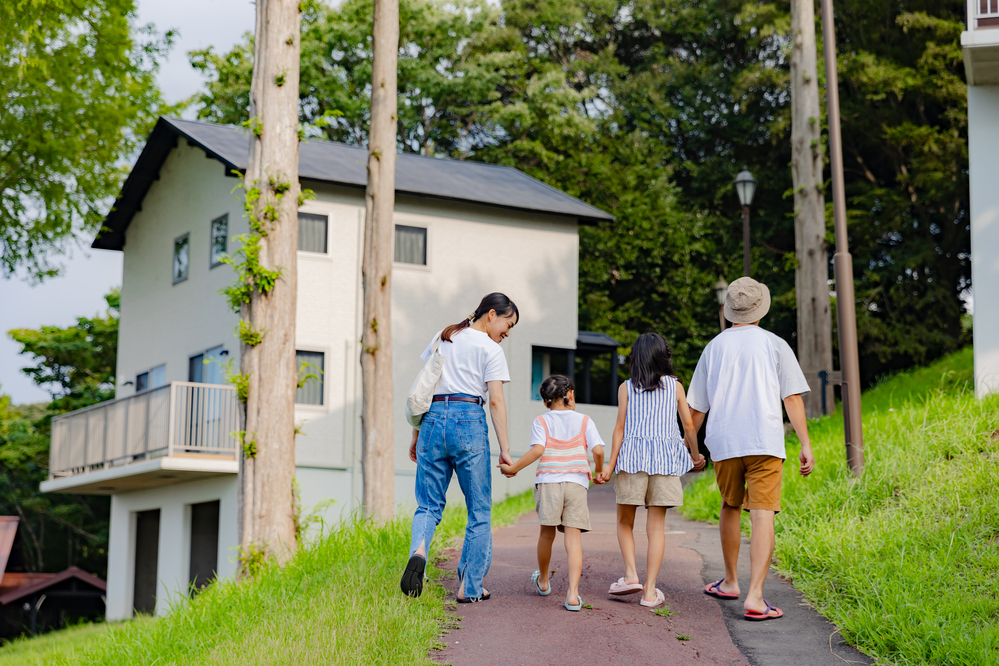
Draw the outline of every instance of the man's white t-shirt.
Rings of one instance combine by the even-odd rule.
[[[483,332],[470,327],[453,334],[450,342],[442,341],[439,349],[445,360],[440,378],[434,389],[434,395],[444,395],[463,394],[486,398],[488,393],[487,382],[492,381],[510,382],[510,377],[508,367],[502,347]],[[434,342],[440,334],[437,333],[420,357],[425,363],[431,352]]]
[[[577,436],[581,432],[584,415],[572,410],[552,410],[534,420],[532,428],[530,446],[540,445],[544,446],[547,440],[544,428],[539,419],[544,419],[552,439],[569,440]],[[540,474],[536,479],[535,484],[549,483],[574,482],[588,489],[589,481],[586,474],[578,473],[551,474]],[[605,446],[594,423],[592,417],[588,421],[585,434],[587,451],[591,451],[597,446]]]
[[[691,409],[708,413],[705,443],[714,461],[752,455],[766,455],[785,458],[782,400],[791,395],[807,393],[810,389],[791,348],[783,339],[755,325],[728,328],[710,341],[701,354],[687,393],[687,401]]]

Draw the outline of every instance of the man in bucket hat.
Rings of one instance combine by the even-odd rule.
[[[790,346],[781,338],[757,326],[767,313],[771,302],[769,288],[748,276],[732,282],[726,297],[724,316],[734,325],[714,338],[705,348],[699,360],[687,394],[695,429],[699,429],[710,409],[705,441],[712,458],[722,503],[719,528],[725,565],[725,578],[705,586],[705,593],[720,599],[738,599],[740,594],[737,567],[740,545],[740,514],[743,509],[749,512],[752,526],[751,545],[751,579],[744,605],[746,619],[758,621],[782,618],[783,612],[765,601],[763,587],[774,550],[774,519],[780,508],[780,490],[785,453],[782,402],[801,444],[800,472],[804,477],[812,472],[815,462],[807,430],[805,410],[801,395],[810,389]]]

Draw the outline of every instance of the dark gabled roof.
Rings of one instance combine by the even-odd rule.
[[[514,168],[477,162],[435,158],[403,153],[398,156],[396,166],[396,189],[398,193],[572,217],[585,223],[615,220],[613,216],[562,192]],[[119,250],[124,246],[124,233],[170,151],[181,137],[204,150],[207,156],[222,162],[227,173],[234,169],[244,171],[248,162],[249,142],[245,129],[225,125],[160,117],[149,137],[92,247]],[[310,138],[300,146],[299,179],[364,188],[367,181],[367,149]]]
[[[43,591],[66,580],[75,579],[100,591],[106,591],[106,581],[90,574],[75,566],[71,566],[61,572],[53,574],[32,574],[24,577],[27,584],[16,587],[4,593],[0,598],[0,605],[6,605],[38,592]]]
[[[579,331],[577,338],[577,350],[586,351],[607,351],[614,350],[622,346],[621,343],[604,333],[589,331]]]

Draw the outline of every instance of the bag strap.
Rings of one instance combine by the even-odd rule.
[[[431,352],[432,354],[437,353],[442,342],[441,335],[438,335],[435,339]]]

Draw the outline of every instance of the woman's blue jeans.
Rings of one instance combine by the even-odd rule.
[[[465,498],[468,515],[466,532],[458,570],[462,597],[478,600],[483,594],[483,579],[490,566],[492,555],[491,512],[491,462],[485,413],[481,405],[471,402],[442,402],[434,402],[422,421],[417,447],[417,472],[415,493],[418,507],[413,520],[410,556],[422,545],[428,554],[434,532],[442,517],[451,476],[455,473]]]

